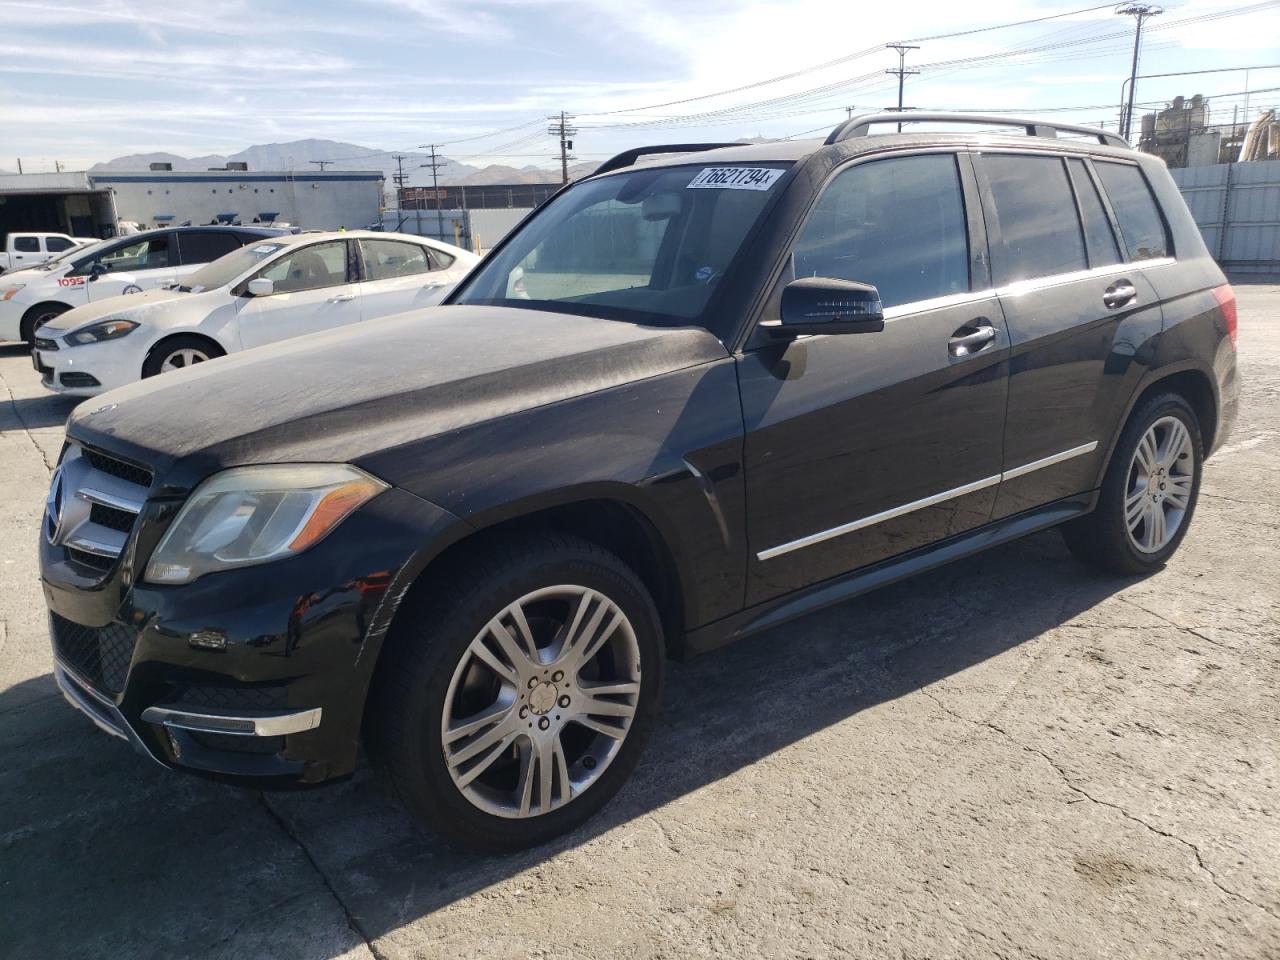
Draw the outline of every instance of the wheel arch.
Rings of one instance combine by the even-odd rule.
[[[1205,453],[1212,450],[1216,438],[1220,401],[1214,377],[1198,364],[1188,362],[1156,371],[1142,382],[1130,399],[1110,439],[1106,455],[1098,476],[1099,486],[1108,469],[1116,446],[1134,411],[1154,393],[1166,391],[1180,395],[1190,404],[1199,421]]]
[[[414,608],[410,601],[417,592],[431,589],[433,571],[447,568],[482,554],[488,546],[506,540],[549,532],[575,535],[613,553],[634,570],[648,588],[661,617],[668,656],[681,658],[688,614],[688,594],[674,548],[653,518],[629,498],[597,491],[593,495],[564,500],[527,509],[511,508],[486,519],[467,518],[472,529],[437,550],[427,549],[409,563],[411,581],[398,600],[387,626],[390,631],[403,610]]]

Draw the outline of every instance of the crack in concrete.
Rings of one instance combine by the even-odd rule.
[[[1044,750],[1023,743],[1006,730],[990,720],[978,720],[962,715],[946,705],[937,695],[921,687],[918,691],[933,702],[945,713],[962,722],[989,729],[999,734],[1015,746],[1044,760],[1058,775],[1066,787],[1082,799],[1099,806],[1110,808],[1155,835],[1175,841],[1190,850],[1199,869],[1219,891],[1230,898],[1247,904],[1261,911],[1273,920],[1280,921],[1280,913],[1224,885],[1205,861],[1197,845],[1171,832],[1160,828],[1133,814],[1119,804],[1097,798],[1076,783],[1058,762]]]
[[[375,945],[374,941],[364,929],[359,919],[345,903],[328,877],[299,835],[294,831],[286,819],[272,807],[263,793],[258,792],[257,797],[260,804],[270,819],[274,821],[290,840],[294,842],[320,879],[325,888],[341,910],[350,929],[359,936],[371,956],[378,960],[389,960]]]
[[[1166,616],[1148,608],[1127,596],[1120,596],[1118,599],[1178,630],[1189,634],[1212,645],[1237,653],[1243,654],[1243,651],[1233,646],[1214,639],[1202,633],[1198,629],[1180,624]]]
[[[13,391],[4,375],[0,371],[0,382],[4,387],[14,417],[26,437],[35,449],[46,469],[47,473],[52,474],[53,470],[44,451],[36,440],[31,430],[19,411]]]

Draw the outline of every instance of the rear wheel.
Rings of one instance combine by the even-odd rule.
[[[1160,568],[1176,550],[1189,526],[1198,499],[1203,449],[1198,419],[1186,400],[1174,393],[1160,393],[1146,400],[1130,418],[1114,453],[1094,512],[1062,527],[1067,545],[1076,556],[1102,569],[1123,574],[1143,573]]]
[[[371,755],[412,813],[449,839],[474,848],[508,851],[538,844],[577,826],[604,806],[633,770],[656,713],[662,673],[661,627],[657,612],[641,580],[619,559],[586,541],[550,534],[542,539],[501,547],[501,557],[486,555],[460,567],[402,613],[382,658],[371,696],[366,741]]]
[[[164,340],[152,348],[143,365],[141,377],[145,378],[191,366],[224,355],[225,351],[214,342],[203,337],[192,335],[179,335]]]

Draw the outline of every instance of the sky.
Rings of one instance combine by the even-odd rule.
[[[980,28],[1083,10],[1090,2],[914,0],[911,4],[856,3],[845,0],[651,0],[203,0],[0,0],[0,170],[28,170],[77,169],[124,154],[164,151],[186,156],[234,152],[253,144],[322,137],[391,152],[442,142],[446,154],[469,164],[551,165],[559,145],[547,134],[545,116],[565,109],[576,116],[575,155],[592,161],[641,144],[826,133],[847,111],[885,108],[896,102],[896,78],[883,74],[898,61],[885,42],[915,42],[906,64],[922,71],[906,80],[907,107],[1048,112],[1061,120],[1115,124],[1122,80],[1129,74],[1133,21],[1107,7],[1005,29]],[[1174,0],[1148,22],[1141,74],[1280,64],[1280,1]],[[1280,103],[1280,68],[1143,80],[1137,100],[1157,106],[1179,94],[1210,96],[1214,120],[1230,121],[1233,107],[1250,110]],[[361,169],[360,153],[340,166]]]

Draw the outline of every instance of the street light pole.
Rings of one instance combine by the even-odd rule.
[[[1130,139],[1132,115],[1135,100],[1137,72],[1138,68],[1143,24],[1146,19],[1164,13],[1163,8],[1150,3],[1122,3],[1116,7],[1114,12],[1119,15],[1135,16],[1136,21],[1135,38],[1131,66],[1127,103],[1122,103],[1121,124],[1121,136],[1126,140]]]

